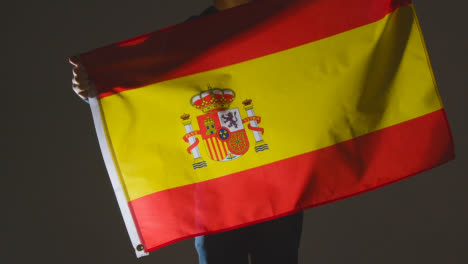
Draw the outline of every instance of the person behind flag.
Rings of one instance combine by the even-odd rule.
[[[298,263],[298,252],[302,230],[303,218],[303,212],[302,211],[276,219],[220,233],[195,237],[195,245],[199,258],[199,264],[248,264],[250,255],[251,263],[256,264],[271,264],[278,263],[291,264]],[[70,57],[70,62],[73,66],[73,73],[72,86],[75,93],[82,99],[87,101],[91,84],[87,72],[81,64],[78,57]],[[198,16],[191,16],[187,21],[245,4],[254,0],[214,0],[213,6],[208,7]]]

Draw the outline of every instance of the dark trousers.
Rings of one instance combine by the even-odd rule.
[[[299,212],[294,214],[273,220],[229,231],[210,235],[195,237],[195,244],[199,257],[199,264],[248,264],[248,255],[250,254],[252,264],[273,264],[277,263],[290,264],[298,264],[298,251],[302,229],[303,217],[303,212]]]

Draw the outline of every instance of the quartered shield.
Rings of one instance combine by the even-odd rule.
[[[197,117],[198,125],[199,125],[202,138],[205,143],[208,152],[212,160],[219,161],[229,161],[240,157],[248,151],[249,147],[249,143],[245,129],[243,125],[238,107],[233,109],[230,109],[207,114]]]

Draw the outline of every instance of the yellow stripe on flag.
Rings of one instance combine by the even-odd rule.
[[[443,108],[437,95],[417,23],[411,6],[403,6],[379,21],[318,41],[252,60],[205,72],[158,83],[103,98],[101,104],[105,113],[109,134],[118,162],[129,200],[167,189],[212,179],[313,151],[418,117]],[[242,115],[247,117],[241,102],[246,99],[252,99],[256,115],[262,117],[261,126],[264,130],[263,139],[269,146],[269,151],[256,153],[254,149],[255,141],[251,132],[244,123],[250,144],[250,150],[243,156],[230,162],[218,162],[211,160],[204,141],[200,138],[199,151],[209,166],[198,170],[192,168],[193,156],[187,153],[188,144],[182,139],[186,133],[179,117],[184,113],[191,114],[193,130],[199,130],[195,117],[204,114],[190,105],[190,98],[208,86],[233,89],[237,95],[230,108],[238,107]]]

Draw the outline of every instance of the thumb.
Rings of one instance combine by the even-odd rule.
[[[73,56],[69,58],[69,61],[72,65],[77,66],[80,64],[80,60],[78,56]]]

